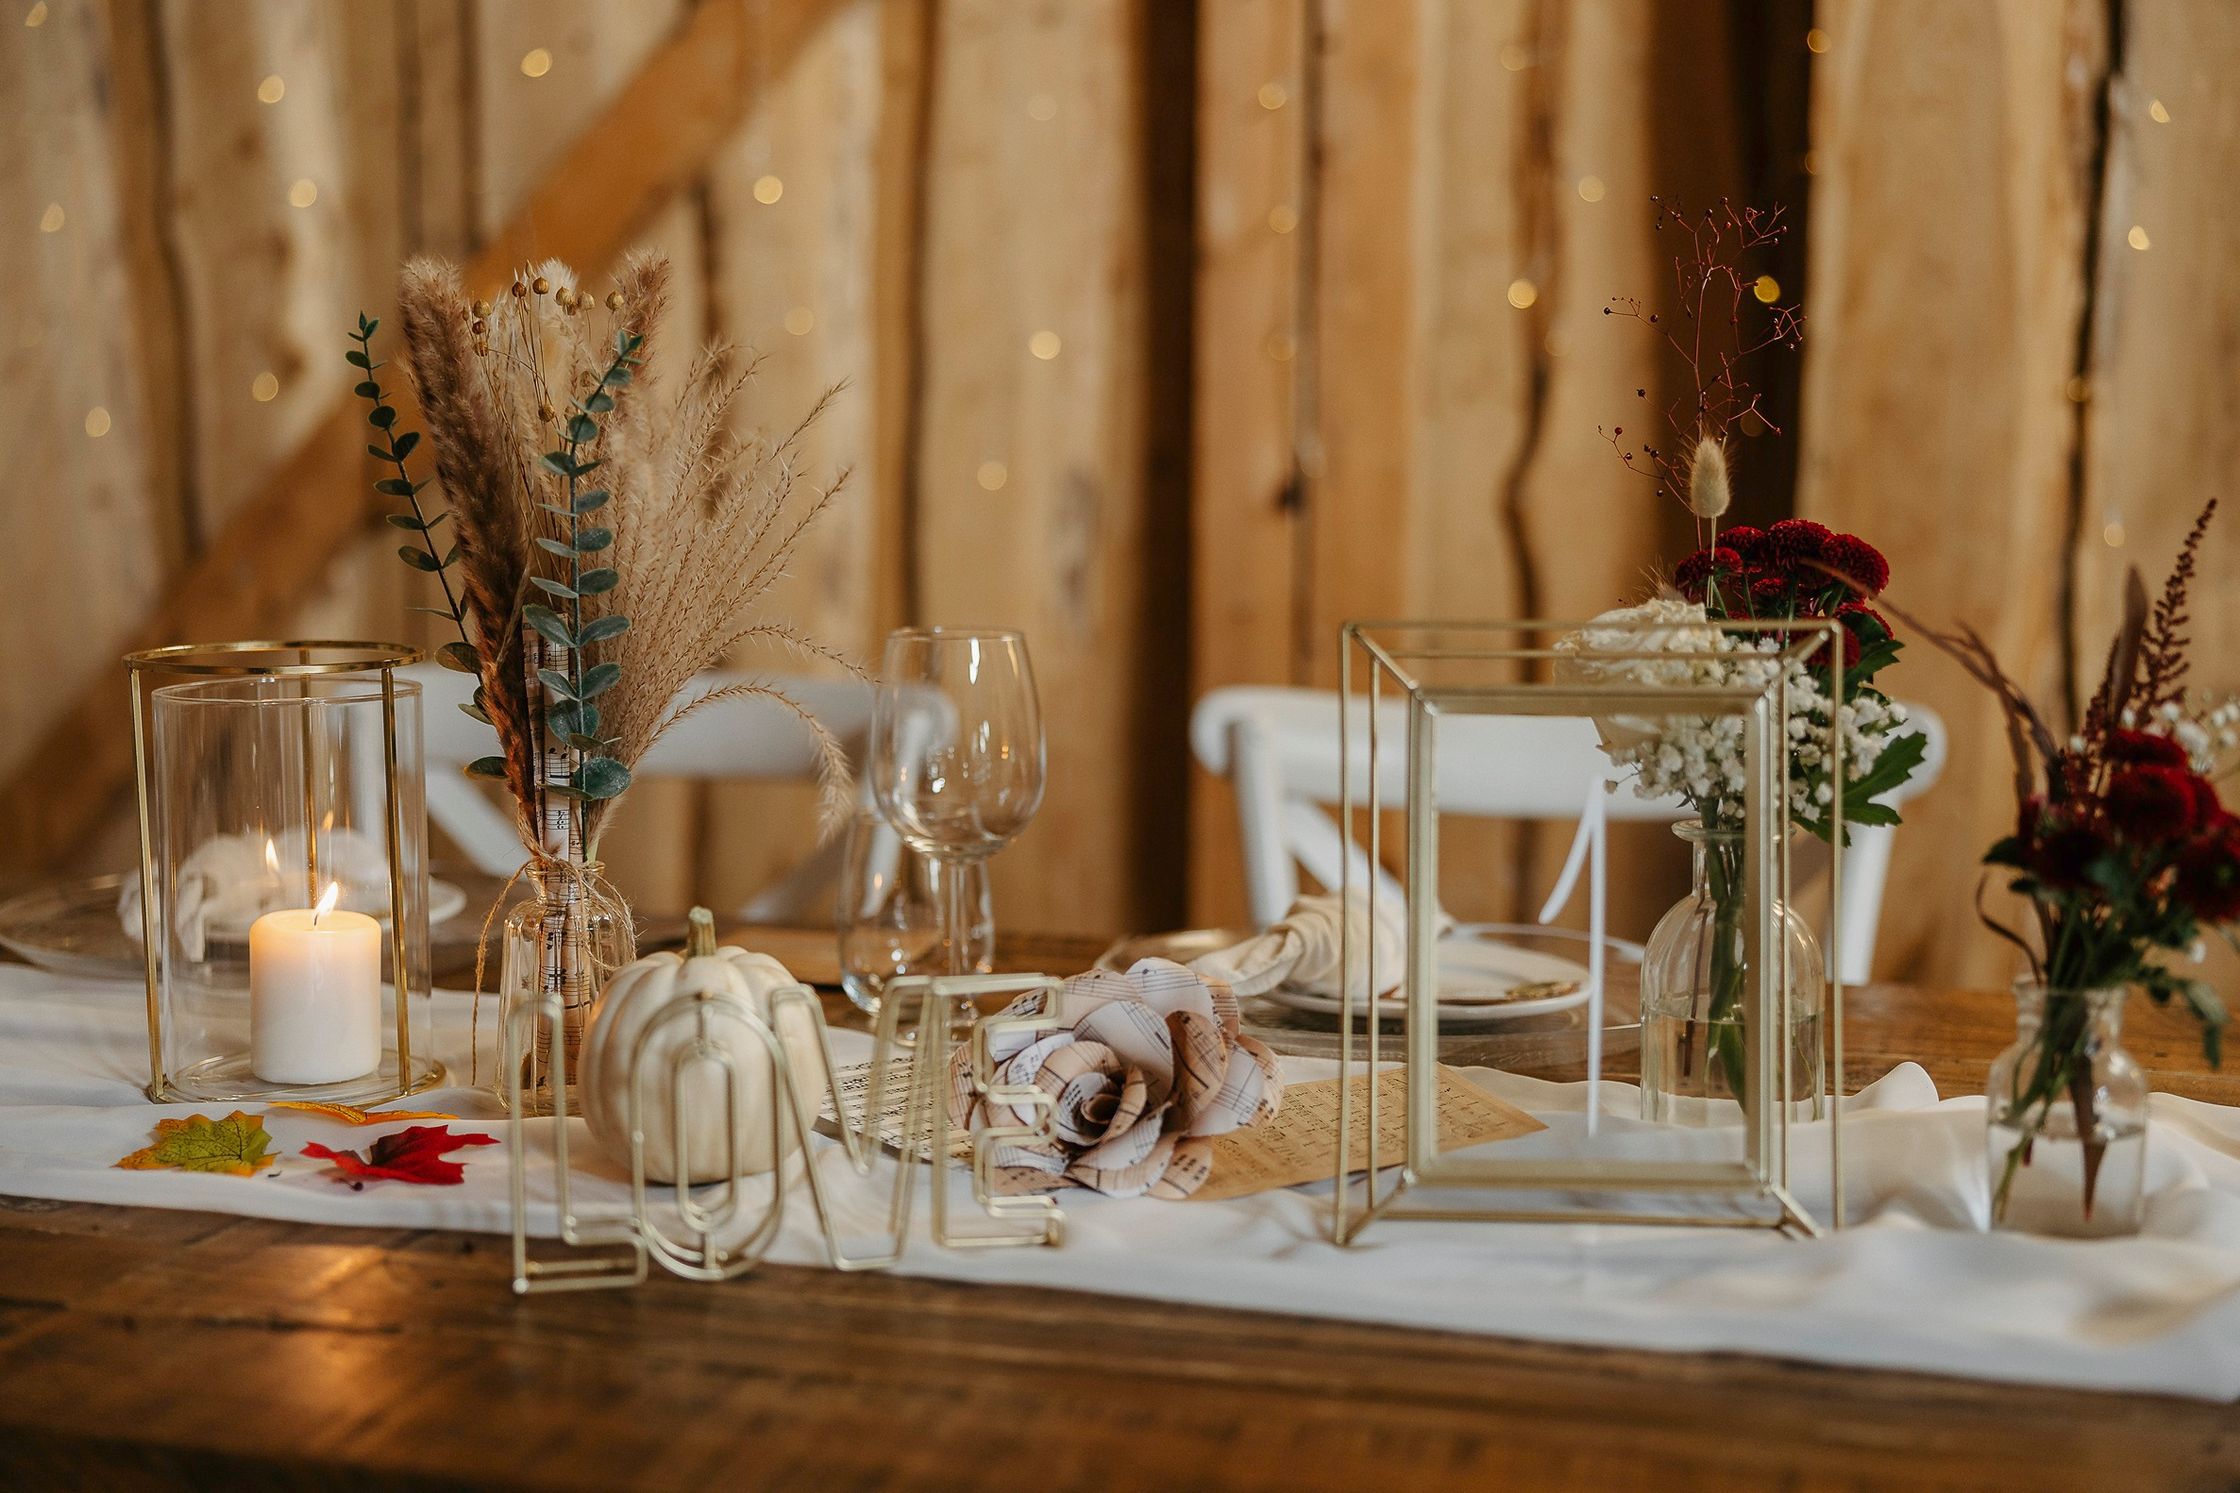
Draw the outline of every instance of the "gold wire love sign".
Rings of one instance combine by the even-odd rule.
[[[645,1023],[632,1045],[624,1088],[630,1155],[630,1199],[626,1212],[595,1218],[578,1207],[570,1156],[566,1036],[562,1003],[556,994],[519,1005],[504,1023],[502,1079],[507,1089],[513,1288],[517,1294],[636,1285],[647,1279],[652,1262],[680,1278],[713,1281],[743,1276],[761,1262],[782,1232],[789,1195],[788,1159],[799,1153],[827,1265],[840,1271],[876,1270],[899,1262],[910,1237],[920,1158],[930,1163],[930,1237],[946,1249],[1054,1245],[1061,1239],[1063,1213],[1049,1196],[1000,1197],[988,1173],[1000,1144],[1052,1140],[1052,1100],[1035,1088],[996,1082],[990,1040],[1056,1026],[1055,1017],[977,1017],[978,1000],[1056,989],[1058,982],[1043,975],[909,978],[888,983],[861,1103],[849,1104],[819,998],[807,984],[778,987],[763,1002],[725,989],[679,992]],[[723,1079],[724,1180],[696,1188],[682,1166],[663,1197],[647,1170],[647,1116],[667,1114],[672,1157],[692,1154],[692,1106],[664,1102],[694,1073],[711,1073]],[[846,1208],[807,1143],[829,1099],[842,1156],[858,1177],[869,1178],[890,1134],[896,1163],[882,1222],[867,1230],[849,1230]],[[747,1084],[736,1036],[769,1061],[773,1097],[765,1157],[772,1191],[757,1217],[745,1181],[752,1158],[741,1153],[740,1122]],[[969,1026],[971,1084],[990,1110],[1024,1117],[959,1133],[947,1103],[948,1076],[959,1032]],[[537,1155],[548,1157],[558,1237],[570,1254],[531,1256],[531,1178]],[[1009,1227],[966,1231],[952,1225],[948,1193],[960,1139],[969,1142],[974,1197],[988,1218]],[[548,1146],[533,1146],[521,1091],[532,1052],[544,1055],[553,1101]],[[899,1073],[902,1089],[898,1111],[889,1105],[889,1087]],[[902,1011],[915,1005],[915,1030],[903,1031]]]

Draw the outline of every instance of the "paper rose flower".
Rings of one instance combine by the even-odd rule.
[[[1112,1196],[1188,1197],[1210,1174],[1212,1137],[1254,1125],[1276,1113],[1283,1086],[1275,1057],[1264,1045],[1241,1033],[1238,1002],[1227,986],[1165,959],[1145,959],[1123,974],[1098,970],[1069,979],[1056,991],[1032,991],[1007,1006],[1004,1016],[1042,1015],[1054,993],[1061,1030],[1004,1035],[991,1043],[997,1085],[1036,1088],[1054,1100],[1054,1142],[1007,1142],[997,1146],[990,1175],[996,1191],[1014,1196],[1078,1185]],[[953,1122],[965,1128],[1031,1122],[1035,1112],[974,1093],[968,1046],[953,1057],[949,1103]]]

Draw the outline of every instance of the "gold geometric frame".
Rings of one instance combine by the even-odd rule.
[[[1785,785],[1790,708],[1785,666],[1764,689],[1548,679],[1565,656],[1547,644],[1592,624],[1524,620],[1482,622],[1393,621],[1345,623],[1340,636],[1340,822],[1349,833],[1355,822],[1357,764],[1374,809],[1384,748],[1381,707],[1387,686],[1406,702],[1404,847],[1406,912],[1400,1065],[1406,1072],[1403,1157],[1397,1180],[1382,1190],[1376,1166],[1353,1183],[1347,1168],[1357,1107],[1370,1136],[1379,1134],[1379,1084],[1367,1083],[1340,1108],[1335,1148],[1332,1238],[1348,1246],[1377,1218],[1766,1227],[1816,1236],[1821,1226],[1789,1190],[1791,1105],[1761,1102],[1746,1118],[1741,1162],[1462,1159],[1439,1154],[1435,1102],[1437,1052],[1438,810],[1434,766],[1437,723],[1446,716],[1739,716],[1745,721],[1745,956],[1755,976],[1744,987],[1746,1093],[1790,1093],[1788,1030],[1791,1016],[1786,939],[1775,935],[1777,909],[1790,906],[1791,828]],[[1637,1207],[1464,1207],[1417,1200],[1428,1189],[1696,1196],[1766,1206],[1765,1211],[1712,1216],[1653,1211]],[[1829,663],[1831,781],[1841,784],[1845,767],[1832,711],[1842,703],[1842,624],[1812,619],[1780,622],[1712,622],[1722,632],[1783,635],[1787,643],[1765,659],[1805,664],[1825,646]],[[1833,1227],[1844,1224],[1841,1128],[1844,1055],[1839,927],[1831,911],[1826,948],[1830,1042],[1828,1101]],[[1339,1079],[1354,1077],[1357,1018],[1369,1014],[1379,982],[1375,942],[1357,952],[1355,918],[1342,919]],[[1344,857],[1340,891],[1350,906],[1356,876],[1382,864],[1382,813],[1370,812],[1366,862]],[[1732,661],[1712,650],[1595,651],[1596,660]],[[1363,1063],[1374,1074],[1385,1064],[1381,1019],[1368,1019]],[[1830,857],[1830,907],[1840,906],[1840,854]],[[1832,842],[1844,843],[1841,793],[1831,805]],[[1636,633],[1701,629],[1691,624],[1628,624]],[[1367,703],[1365,743],[1352,721],[1358,696]],[[1507,677],[1490,683],[1468,677],[1482,667]]]

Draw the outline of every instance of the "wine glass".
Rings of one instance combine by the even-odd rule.
[[[887,638],[872,727],[870,762],[877,806],[907,846],[939,864],[937,883],[942,890],[943,969],[952,976],[971,972],[976,961],[965,894],[975,869],[1024,830],[1039,807],[1044,790],[1045,742],[1025,638],[1016,631],[931,627],[898,629]]]
[[[904,976],[946,972],[940,865],[907,846],[876,808],[865,807],[851,821],[835,912],[843,990],[854,1005],[876,1019],[888,983]],[[986,865],[972,862],[963,868],[970,925],[971,971],[984,974],[993,968]],[[900,1020],[904,1029],[914,1026],[914,1008],[906,1006]]]

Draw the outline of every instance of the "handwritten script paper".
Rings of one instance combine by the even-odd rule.
[[[1338,1130],[1339,1083],[1337,1079],[1287,1085],[1279,1114],[1257,1127],[1216,1139],[1210,1177],[1188,1200],[1201,1201],[1234,1198],[1330,1177]],[[1441,1152],[1534,1133],[1546,1127],[1528,1114],[1489,1095],[1452,1068],[1436,1067],[1435,1108]],[[1398,1165],[1405,1153],[1405,1070],[1393,1069],[1379,1075],[1376,1165]],[[1349,1082],[1353,1117],[1348,1174],[1367,1169],[1367,1074]]]
[[[1210,1176],[1188,1201],[1226,1200],[1331,1177],[1337,1135],[1340,1083],[1332,1079],[1286,1085],[1279,1113],[1259,1126],[1216,1139]],[[1492,1097],[1452,1068],[1436,1067],[1435,1110],[1442,1152],[1530,1134],[1546,1127],[1527,1113]],[[1405,1071],[1395,1068],[1379,1076],[1377,1165],[1398,1165],[1405,1151]],[[910,1076],[907,1058],[891,1064],[878,1123],[879,1140],[888,1148],[900,1151],[902,1110]],[[1349,1173],[1364,1171],[1367,1157],[1366,1074],[1350,1081],[1354,1118]],[[849,1113],[860,1115],[868,1096],[870,1063],[838,1068],[836,1078]],[[952,1155],[970,1156],[970,1139],[959,1135],[952,1144]],[[821,1115],[829,1127],[836,1118],[828,1095]],[[915,1149],[922,1160],[927,1152],[922,1140]]]

